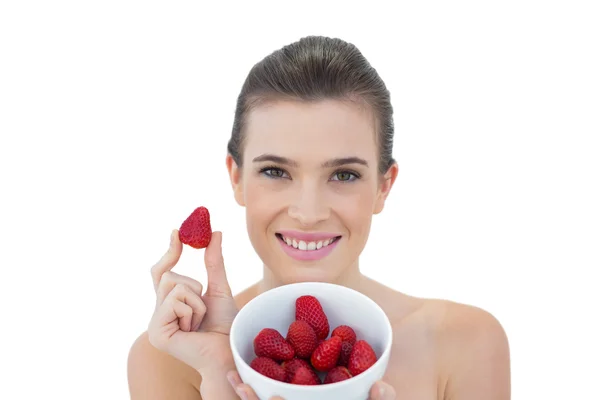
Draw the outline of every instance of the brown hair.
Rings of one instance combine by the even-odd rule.
[[[306,101],[315,101],[330,99],[361,101],[367,104],[373,112],[377,122],[377,142],[379,153],[379,173],[385,173],[394,162],[392,152],[394,131],[393,120],[393,110],[390,100],[390,94],[377,72],[354,45],[339,39],[320,36],[307,36],[272,53],[253,66],[244,83],[238,98],[232,132],[227,148],[237,165],[241,168],[244,137],[245,119],[249,112],[256,106],[271,100],[284,99],[292,99]]]

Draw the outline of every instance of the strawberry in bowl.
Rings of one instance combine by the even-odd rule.
[[[230,344],[238,372],[243,382],[251,386],[259,398],[266,400],[276,395],[288,400],[312,399],[321,400],[337,399],[366,400],[372,385],[383,377],[388,364],[392,341],[392,331],[390,321],[378,305],[363,294],[339,285],[317,282],[304,282],[277,287],[256,297],[240,310],[233,323],[230,335]]]

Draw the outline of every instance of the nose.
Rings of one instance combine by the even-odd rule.
[[[297,194],[296,200],[292,202],[288,209],[288,215],[292,218],[297,220],[304,226],[311,226],[328,219],[330,215],[330,209],[326,203],[321,197],[319,191],[312,188],[306,189]]]

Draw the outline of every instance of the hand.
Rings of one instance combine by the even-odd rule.
[[[200,372],[203,377],[206,370],[209,375],[223,370],[223,382],[226,372],[234,367],[229,341],[229,335],[232,322],[238,311],[227,280],[221,248],[222,233],[213,232],[209,246],[205,249],[204,260],[207,271],[207,279],[208,283],[206,293],[202,296],[203,288],[201,283],[186,276],[170,271],[177,263],[181,255],[183,246],[179,239],[178,231],[174,230],[171,235],[171,243],[169,249],[159,262],[152,267],[151,273],[156,293],[156,307],[148,328],[149,339],[152,345],[189,365]]]
[[[243,400],[258,400],[258,398],[250,386],[242,382],[241,379],[236,371],[231,371],[227,373],[227,378],[239,397]],[[370,391],[368,400],[393,400],[397,399],[395,390],[391,385],[387,384],[382,381],[377,381],[372,387]],[[275,396],[268,400],[286,400],[279,396]]]

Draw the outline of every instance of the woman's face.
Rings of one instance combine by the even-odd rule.
[[[356,266],[369,234],[372,215],[380,212],[397,174],[397,165],[393,166],[383,178],[378,172],[378,154],[375,132],[375,121],[370,112],[353,103],[329,100],[316,103],[281,101],[258,107],[248,115],[245,144],[243,151],[243,168],[239,169],[229,156],[227,162],[237,202],[246,208],[247,228],[252,245],[264,263],[282,283],[309,281],[334,281],[347,269]]]

